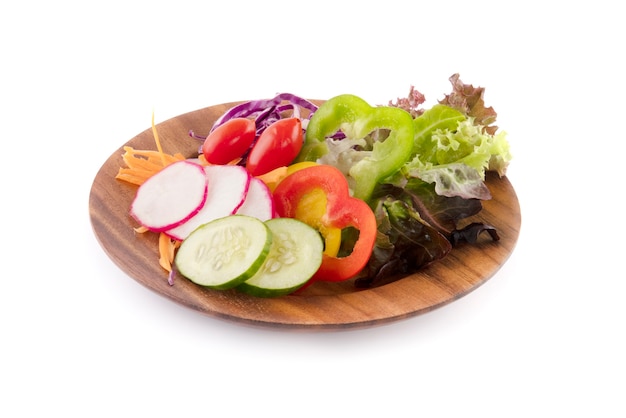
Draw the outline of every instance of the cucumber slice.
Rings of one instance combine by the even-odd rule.
[[[214,220],[202,225],[196,229],[182,242],[175,259],[175,265],[181,274],[196,284],[217,289],[228,289],[236,286],[253,276],[263,264],[270,250],[272,241],[272,233],[266,224],[257,218],[244,215],[231,215]]]
[[[249,294],[260,297],[278,297],[292,292],[303,286],[319,268],[322,262],[322,255],[324,248],[323,241],[318,231],[306,224],[293,218],[274,218],[264,222],[272,232],[273,240],[270,252],[262,266],[255,275],[238,286],[237,289]]]

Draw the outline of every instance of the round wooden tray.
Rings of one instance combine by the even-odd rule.
[[[137,225],[129,215],[129,208],[137,187],[113,178],[122,165],[123,145],[106,160],[94,179],[89,199],[90,218],[95,235],[105,252],[117,266],[139,283],[171,300],[207,315],[259,326],[317,329],[338,329],[373,326],[414,316],[441,307],[471,292],[495,274],[512,253],[518,238],[521,222],[519,203],[514,189],[506,177],[489,174],[486,181],[494,198],[483,203],[484,208],[476,219],[496,227],[501,238],[497,243],[486,237],[476,244],[456,246],[444,259],[434,263],[419,272],[378,288],[357,290],[351,281],[340,283],[316,283],[301,293],[272,299],[255,298],[236,291],[216,291],[200,287],[181,277],[176,277],[173,286],[168,285],[167,274],[158,264],[157,233],[136,234],[133,229]],[[206,135],[215,120],[236,102],[208,107],[175,117],[156,125],[164,151],[170,153],[179,152],[187,156],[196,156],[200,142],[188,135],[189,129],[200,135]],[[139,149],[156,149],[150,127],[124,144]]]

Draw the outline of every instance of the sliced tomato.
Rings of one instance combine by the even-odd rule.
[[[202,152],[207,161],[212,164],[226,164],[240,157],[249,149],[255,138],[256,134],[256,126],[253,120],[245,118],[233,118],[217,128],[208,135],[203,144],[202,148]]]
[[[295,117],[281,119],[273,123],[262,132],[247,158],[246,167],[253,176],[257,176],[265,174],[279,167],[289,165],[296,157],[302,148],[303,142],[303,138],[302,127],[300,119]]]

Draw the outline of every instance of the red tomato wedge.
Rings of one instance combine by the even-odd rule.
[[[247,159],[246,166],[251,175],[256,176],[265,174],[279,167],[288,165],[296,158],[302,147],[303,143],[303,138],[302,125],[299,118],[292,117],[279,120],[269,126],[263,131],[254,145]]]
[[[202,147],[202,152],[208,163],[220,165],[226,164],[242,156],[251,146],[256,136],[256,126],[254,120],[243,118],[234,118],[221,125],[209,134],[205,140]]]

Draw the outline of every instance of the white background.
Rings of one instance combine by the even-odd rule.
[[[0,6],[0,106],[2,210],[2,284],[0,288],[0,415],[9,417],[60,416],[282,416],[489,417],[570,416],[625,417],[624,269],[623,194],[625,140],[624,25],[615,1],[575,2],[402,1],[364,2],[317,1],[209,2],[85,2],[61,1],[22,1]],[[88,195],[98,168],[119,146],[148,127],[153,109],[157,122],[210,105],[236,100],[266,98],[284,90],[315,99],[352,92],[377,105],[404,95],[413,84],[433,103],[451,90],[447,77],[458,72],[464,82],[486,87],[485,101],[498,111],[498,125],[506,131],[515,157],[508,174],[521,202],[523,222],[518,244],[511,258],[491,280],[461,300],[431,313],[380,327],[343,332],[315,333],[260,329],[201,315],[147,290],[117,268],[103,252],[92,233],[88,212]]]

